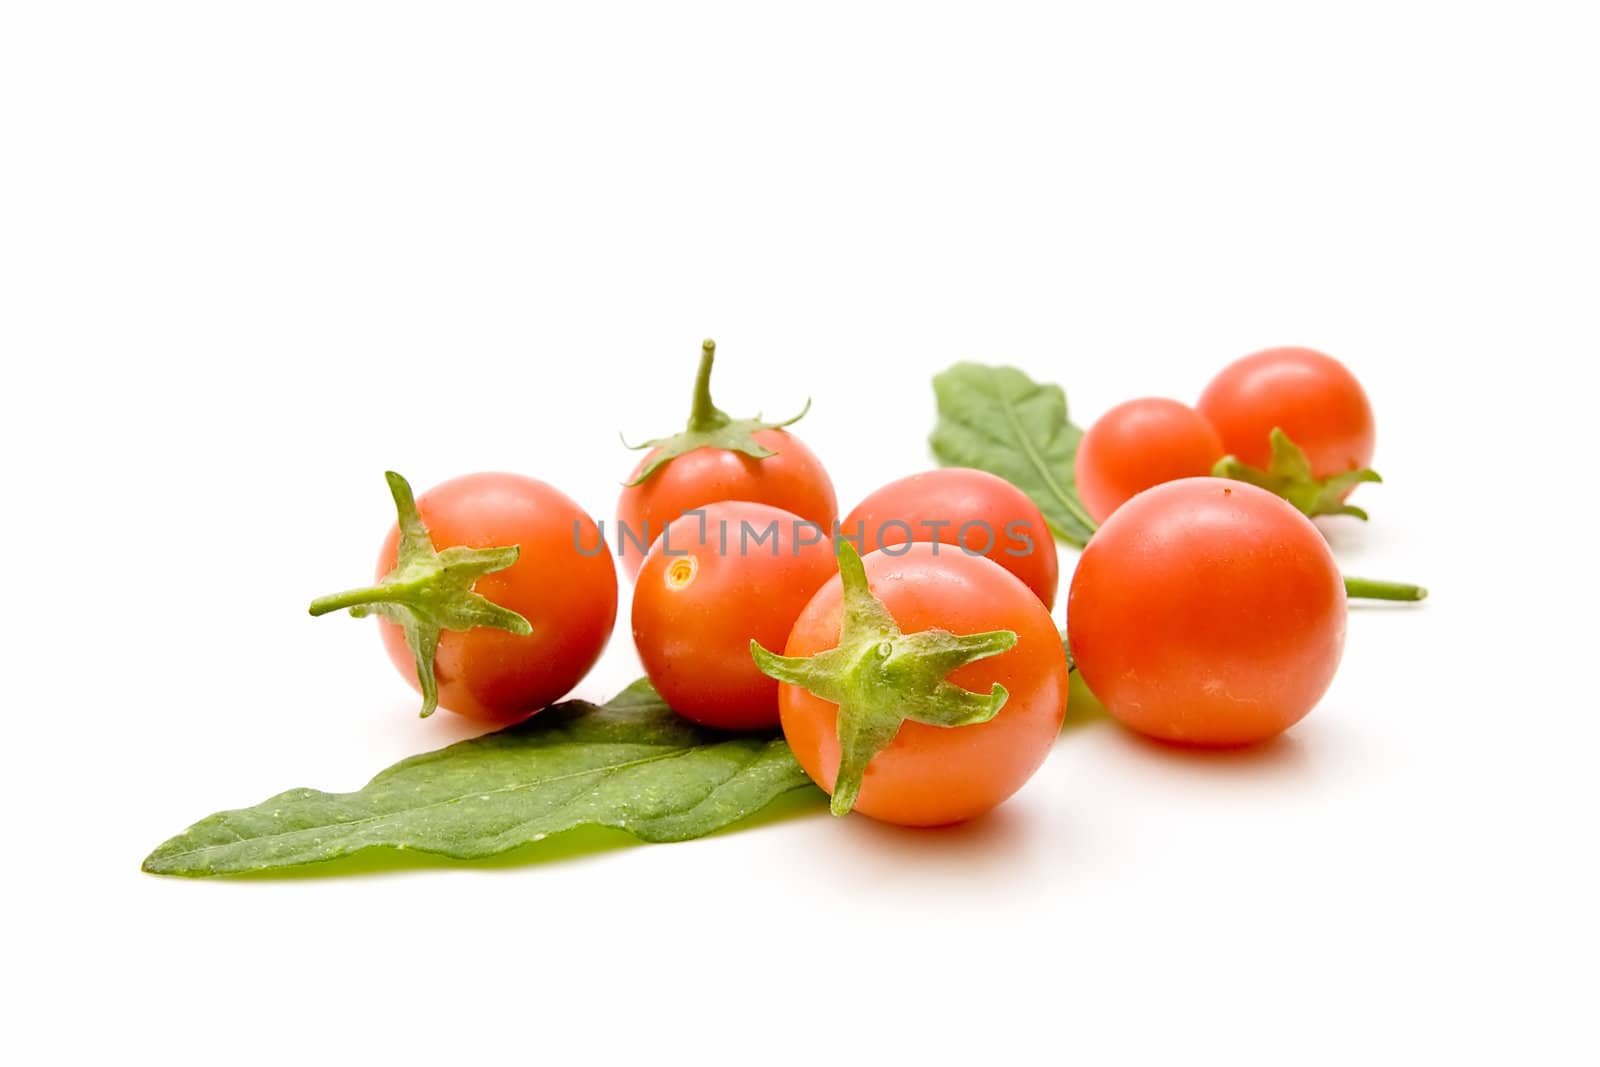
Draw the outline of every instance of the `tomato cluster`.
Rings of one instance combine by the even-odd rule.
[[[630,610],[633,641],[650,682],[676,712],[706,727],[734,731],[782,730],[802,768],[845,810],[904,825],[937,825],[975,817],[1014,794],[1047,757],[1066,712],[1069,660],[1052,612],[1060,579],[1054,537],[1040,507],[1016,485],[987,471],[948,466],[886,483],[839,519],[834,489],[822,462],[784,424],[729,417],[710,401],[713,344],[706,342],[686,430],[651,442],[617,503],[618,553],[635,582]],[[1263,740],[1294,724],[1322,697],[1342,655],[1346,588],[1324,538],[1294,501],[1342,500],[1372,457],[1372,410],[1356,380],[1334,359],[1306,349],[1275,349],[1239,360],[1210,383],[1196,409],[1168,399],[1138,399],[1112,409],[1081,438],[1073,474],[1085,509],[1100,523],[1078,563],[1067,601],[1071,654],[1085,681],[1114,716],[1133,729],[1174,744],[1231,745]],[[515,474],[480,473],[451,480],[414,499],[399,475],[389,475],[399,517],[380,553],[377,584],[315,601],[311,611],[379,615],[389,655],[432,707],[500,723],[525,717],[567,694],[601,656],[619,607],[617,571],[600,525],[551,485]]]
[[[1358,381],[1340,362],[1312,349],[1288,347],[1261,351],[1230,364],[1205,388],[1197,409],[1167,398],[1136,398],[1111,409],[1085,433],[1076,456],[1075,473],[1082,500],[1100,526],[1077,565],[1069,595],[1068,621],[1073,655],[1086,683],[1113,715],[1131,728],[1164,741],[1200,745],[1241,745],[1269,739],[1306,715],[1325,693],[1342,655],[1345,621],[1345,585],[1327,543],[1310,519],[1329,492],[1341,500],[1367,473],[1375,438],[1372,410]],[[1241,481],[1210,476],[1234,464],[1251,477]],[[1279,470],[1284,447],[1299,453],[1305,463]],[[1309,501],[1302,511],[1288,501]],[[1270,483],[1282,496],[1258,487]]]
[[[1068,670],[1064,647],[1050,613],[1057,587],[1056,552],[1045,521],[1025,494],[998,477],[977,470],[940,469],[884,486],[829,530],[771,506],[739,502],[714,503],[675,519],[647,553],[633,593],[633,636],[647,675],[671,707],[704,725],[743,730],[781,726],[802,768],[837,799],[836,779],[852,752],[864,753],[853,809],[903,825],[938,825],[979,815],[1015,792],[1046,757],[1065,714]],[[966,657],[960,649],[938,649],[931,668],[920,635],[984,635],[1003,632],[1005,648]],[[999,685],[1005,701],[954,730],[931,721],[968,697]],[[857,633],[850,622],[869,615],[878,623]],[[861,582],[850,585],[851,567],[861,567]],[[947,681],[952,692],[932,692]]]
[[[1283,347],[1260,351],[1231,363],[1207,385],[1196,408],[1162,397],[1137,398],[1114,407],[1092,425],[1080,442],[1074,466],[1079,495],[1096,522],[1102,523],[1122,504],[1145,489],[1176,479],[1211,474],[1228,458],[1244,469],[1268,470],[1273,467],[1273,437],[1278,433],[1303,455],[1309,469],[1301,476],[1314,483],[1346,478],[1368,468],[1376,445],[1372,408],[1362,387],[1348,369],[1331,357],[1309,348]],[[1340,489],[1340,498],[1347,496],[1351,487]]]

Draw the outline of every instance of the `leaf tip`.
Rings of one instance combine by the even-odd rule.
[[[172,843],[171,842],[159,847],[153,851],[142,860],[139,868],[142,873],[161,876],[168,876],[181,872],[164,853]]]

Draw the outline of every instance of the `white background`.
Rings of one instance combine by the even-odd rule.
[[[1596,37],[1583,4],[861,5],[360,5],[10,4],[0,18],[0,341],[4,491],[3,1036],[13,1062],[227,1062],[672,1060],[1192,1062],[1593,1061],[1596,976],[1593,395],[1600,236]],[[1066,386],[1080,422],[1135,394],[1193,397],[1224,362],[1267,344],[1311,343],[1345,359],[1375,398],[1383,485],[1360,490],[1373,522],[1326,527],[1348,572],[1424,581],[1435,593],[1422,609],[1354,609],[1343,669],[1322,706],[1281,741],[1252,754],[1204,757],[1151,748],[1102,719],[1071,728],[1040,775],[994,817],[950,831],[914,833],[817,815],[678,846],[620,848],[554,862],[265,881],[183,881],[139,874],[145,852],[198,817],[297,785],[349,790],[392,761],[467,734],[449,714],[420,723],[369,622],[305,616],[309,597],[365,579],[391,515],[380,472],[393,466],[421,488],[470,469],[518,469],[553,482],[605,517],[632,458],[616,443],[678,426],[701,337],[720,340],[718,399],[738,413],[816,405],[798,431],[830,464],[845,508],[877,484],[927,465],[932,373],[962,357],[1008,362]],[[606,697],[638,673],[625,629],[579,694]]]

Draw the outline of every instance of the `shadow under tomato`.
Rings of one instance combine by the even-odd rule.
[[[1176,744],[1153,739],[1126,728],[1116,730],[1119,746],[1132,757],[1193,775],[1265,778],[1284,778],[1297,776],[1311,768],[1310,750],[1291,731],[1252,745],[1225,747],[1208,747]]]
[[[1309,763],[1309,753],[1290,731],[1256,744],[1221,747],[1187,745],[1155,739],[1139,733],[1117,722],[1088,688],[1079,671],[1072,671],[1068,709],[1063,731],[1101,722],[1115,728],[1108,733],[1116,739],[1114,743],[1135,757],[1206,773],[1216,768],[1235,775],[1241,770],[1257,769],[1271,773],[1290,772]]]
[[[919,879],[947,875],[964,879],[987,872],[1001,873],[1008,879],[1016,874],[1019,855],[1041,836],[1027,809],[1020,805],[1005,804],[977,818],[940,827],[922,828],[895,826],[854,813],[838,821],[841,841],[854,855],[852,862],[839,865],[857,875],[863,870],[875,871],[878,877],[914,876]]]
[[[1430,597],[1420,601],[1398,601],[1363,599],[1348,599],[1347,608],[1350,612],[1365,613],[1411,612],[1425,609]]]

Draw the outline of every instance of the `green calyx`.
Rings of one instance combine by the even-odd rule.
[[[782,421],[764,421],[759,414],[755,418],[735,419],[714,405],[710,391],[710,382],[716,345],[712,339],[703,341],[701,359],[696,377],[692,410],[685,430],[673,436],[653,439],[638,445],[623,444],[633,450],[657,448],[658,452],[628,485],[637,485],[647,480],[659,469],[677,457],[700,448],[711,448],[742,453],[756,459],[764,459],[777,454],[754,439],[754,434],[759,431],[784,428],[795,423],[806,414],[810,406],[809,398],[799,414]]]
[[[408,482],[396,472],[385,472],[397,511],[400,534],[396,566],[375,585],[319,598],[310,603],[310,615],[317,616],[347,608],[354,617],[378,615],[401,626],[415,658],[418,679],[424,699],[420,715],[426,718],[436,710],[438,697],[434,666],[441,631],[464,631],[483,625],[527,636],[533,629],[524,616],[494,603],[471,589],[480,576],[510,567],[520,557],[519,545],[485,548],[450,547],[438,553],[419,514]]]
[[[1342,496],[1357,484],[1383,481],[1378,473],[1370,468],[1355,470],[1320,479],[1314,478],[1306,454],[1278,427],[1270,433],[1271,457],[1266,470],[1249,466],[1233,455],[1224,456],[1213,468],[1213,475],[1245,482],[1270,491],[1286,500],[1308,517],[1323,515],[1345,515],[1365,520],[1369,517],[1364,509],[1343,503]]]
[[[838,646],[805,659],[776,655],[752,640],[752,654],[759,670],[778,681],[804,688],[820,698],[838,705],[837,726],[841,754],[830,805],[833,815],[845,816],[854,806],[869,761],[892,742],[904,720],[953,729],[992,720],[1009,698],[1006,689],[997,682],[987,694],[975,693],[946,681],[947,675],[961,666],[1008,651],[1017,643],[1017,633],[1007,630],[960,636],[940,629],[904,634],[884,604],[870,590],[860,556],[850,541],[840,538],[836,549],[843,586],[843,615]]]

